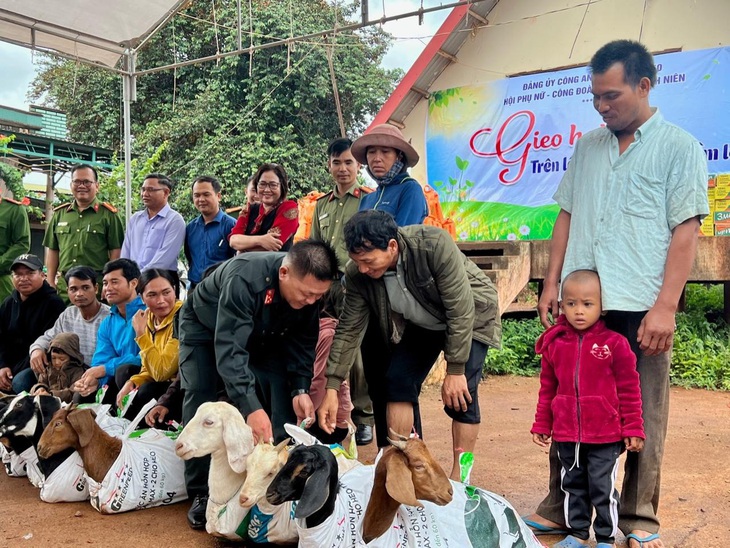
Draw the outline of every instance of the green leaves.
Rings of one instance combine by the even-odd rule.
[[[465,171],[469,164],[469,162],[468,161],[463,159],[456,155],[455,160],[456,164],[459,171]]]
[[[355,32],[338,32],[336,38],[316,39],[294,44],[292,50],[279,46],[256,51],[252,59],[247,55],[141,76],[137,83],[137,102],[132,105],[132,129],[135,178],[145,170],[145,160],[157,155],[157,168],[179,182],[172,196],[172,203],[187,219],[195,213],[189,195],[189,185],[195,177],[204,174],[217,176],[224,186],[223,205],[227,207],[243,204],[245,182],[262,162],[273,161],[284,165],[291,179],[290,195],[295,198],[315,189],[322,190],[331,187],[325,153],[328,142],[340,135],[326,52],[331,47],[345,125],[352,138],[360,134],[395,86],[403,71],[382,69],[380,65],[391,38],[376,27]],[[119,77],[101,70],[39,54],[38,73],[29,94],[33,101],[47,104],[68,112],[70,139],[113,149],[122,159],[121,84]],[[210,24],[210,3],[194,2],[155,36],[140,52],[137,65],[140,70],[236,49],[236,2],[222,1],[215,3],[218,26]],[[353,7],[347,7],[317,0],[302,0],[293,3],[253,0],[253,42],[262,44],[287,37],[312,33],[331,27],[333,20],[342,26],[357,16]],[[122,206],[112,185],[106,195],[118,206]],[[242,27],[250,28],[246,9]]]

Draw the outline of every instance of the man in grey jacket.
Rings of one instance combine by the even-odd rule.
[[[377,440],[380,447],[387,446],[388,427],[403,435],[409,435],[414,425],[421,385],[442,350],[447,363],[447,374],[441,390],[446,412],[453,420],[452,427],[454,462],[450,477],[459,480],[459,453],[473,452],[479,429],[478,387],[488,347],[500,345],[501,330],[496,291],[490,279],[474,264],[462,254],[447,232],[431,226],[417,225],[399,228],[390,214],[375,210],[358,212],[345,226],[345,240],[350,258],[345,275],[346,296],[344,309],[335,336],[328,362],[327,396],[318,411],[320,426],[330,433],[335,422],[338,389],[348,372],[369,323],[377,325],[381,344],[374,350],[380,353],[379,359],[367,361],[365,372],[374,406]],[[420,433],[420,424],[415,424],[416,430]]]
[[[196,286],[179,312],[179,374],[184,395],[183,406],[183,422],[187,425],[203,402],[216,400],[218,388],[224,388],[227,396],[247,420],[257,442],[281,441],[285,438],[284,423],[314,417],[313,405],[309,395],[319,329],[319,307],[317,302],[329,289],[338,272],[335,252],[327,243],[305,240],[293,246],[287,253],[273,252],[243,253],[225,262]],[[205,527],[209,458],[196,458],[185,461],[185,476],[188,495],[195,499],[187,517],[190,527],[197,529]]]

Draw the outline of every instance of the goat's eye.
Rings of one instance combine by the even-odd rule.
[[[215,422],[211,419],[206,419],[203,421],[203,425],[209,427],[213,425],[214,423]]]
[[[414,471],[416,471],[420,472],[425,470],[425,465],[424,465],[420,463],[416,463],[411,466]]]
[[[15,408],[17,409],[22,407],[23,405],[23,403],[22,402],[18,402],[17,404],[16,402]]]
[[[55,422],[54,427],[59,428],[57,427],[61,427],[62,423],[62,421],[56,421],[56,424]]]

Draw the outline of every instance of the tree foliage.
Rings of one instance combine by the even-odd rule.
[[[133,155],[148,159],[166,142],[158,164],[179,183],[172,200],[183,214],[192,214],[189,183],[200,174],[217,175],[224,185],[224,202],[227,207],[243,203],[244,182],[262,162],[271,161],[284,165],[292,179],[291,192],[296,196],[329,186],[325,154],[327,143],[340,134],[327,57],[328,48],[332,47],[334,66],[346,128],[352,137],[359,134],[393,88],[401,73],[379,67],[389,44],[389,36],[375,26],[355,32],[342,32],[333,37],[321,38],[258,50],[252,57],[246,54],[141,76],[137,83],[137,102],[132,105]],[[119,151],[121,159],[122,129],[121,81],[117,74],[44,55],[29,94],[31,98],[67,112],[71,139]],[[194,1],[140,51],[136,69],[141,70],[236,49],[236,4],[234,0]],[[326,0],[252,0],[254,45],[312,33],[353,22],[356,4],[336,8]],[[248,13],[244,13],[242,29],[249,30]],[[210,24],[213,6],[217,25]],[[243,38],[244,47],[250,43],[247,31]]]

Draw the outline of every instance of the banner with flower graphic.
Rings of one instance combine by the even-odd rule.
[[[552,198],[571,157],[577,138],[601,124],[601,118],[593,108],[590,76],[587,66],[494,81],[483,85],[454,88],[433,92],[430,97],[426,139],[428,183],[438,191],[444,213],[455,222],[458,240],[549,239],[559,209]],[[665,118],[688,131],[699,139],[706,151],[710,173],[730,173],[730,47],[656,55],[658,81],[650,96],[651,104],[660,108]]]

